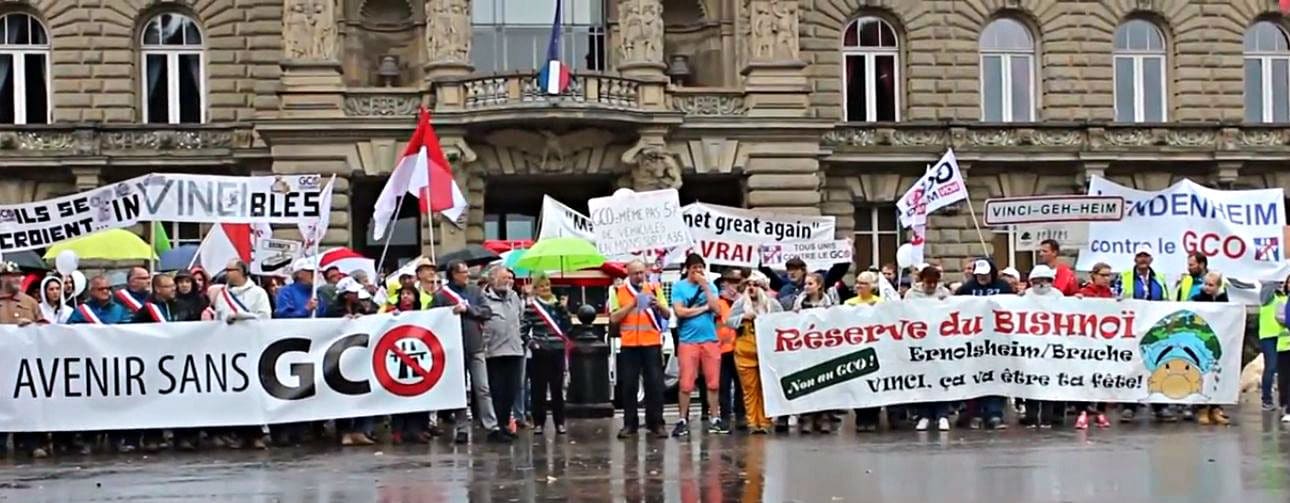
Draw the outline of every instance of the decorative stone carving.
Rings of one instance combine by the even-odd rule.
[[[1258,147],[1279,146],[1285,144],[1285,134],[1283,130],[1272,128],[1260,128],[1256,129],[1243,129],[1238,136],[1238,144],[1242,146],[1253,146]]]
[[[1170,130],[1166,135],[1167,144],[1171,146],[1193,147],[1208,146],[1215,145],[1217,137],[1216,131],[1209,129],[1188,128],[1179,130]]]
[[[231,148],[233,144],[233,135],[231,131],[208,131],[194,130],[190,131],[156,130],[141,130],[137,131],[117,131],[104,133],[102,137],[103,148],[107,150],[191,150],[221,148]]]
[[[1014,146],[1018,144],[1018,138],[1015,130],[1009,129],[988,129],[986,130],[971,130],[968,135],[971,143],[976,145],[985,146]]]
[[[427,0],[425,4],[428,61],[432,63],[450,62],[455,63],[468,64],[472,38],[471,15],[469,0]]]
[[[409,116],[417,112],[421,97],[414,95],[380,94],[347,95],[344,100],[344,111],[347,116]]]
[[[73,133],[68,131],[54,132],[19,131],[0,132],[0,150],[47,151],[68,150],[77,145],[77,140]]]
[[[513,157],[516,163],[527,165],[531,174],[559,173],[573,173],[574,159],[583,151],[604,146],[614,139],[612,133],[602,129],[584,129],[562,135],[543,129],[536,131],[513,129],[492,132],[484,138],[486,143],[494,147],[508,149],[519,154]]]
[[[328,60],[336,59],[337,29],[335,19],[335,7],[334,0],[287,0],[284,4],[283,38],[287,57],[293,59]]]
[[[947,134],[944,130],[938,129],[925,129],[905,130],[897,129],[891,137],[891,144],[899,146],[908,146],[912,147],[927,146],[942,146],[947,144]]]
[[[876,132],[872,129],[854,128],[844,128],[831,130],[823,135],[822,140],[824,144],[832,146],[872,146],[878,144],[878,140]]]
[[[631,170],[632,186],[635,190],[653,190],[669,188],[677,188],[681,186],[682,169],[677,154],[667,149],[665,144],[660,138],[642,137],[640,141],[633,147],[624,152],[621,159],[625,163],[635,167]]]
[[[1122,147],[1145,146],[1150,145],[1156,142],[1156,136],[1151,129],[1131,128],[1129,129],[1113,129],[1105,131],[1104,139],[1107,145]]]
[[[798,26],[798,0],[753,0],[750,5],[751,41],[752,46],[751,55],[753,60],[794,60],[798,58],[799,49]]]
[[[652,63],[663,64],[663,30],[662,9],[661,0],[619,0],[620,25],[622,30],[621,63],[625,64],[640,63]]]
[[[1083,142],[1083,136],[1080,131],[1074,130],[1059,130],[1039,129],[1034,131],[1034,133],[1031,138],[1032,143],[1037,146],[1048,146],[1055,147],[1078,146]]]
[[[747,110],[742,96],[718,94],[712,95],[674,95],[672,101],[672,108],[687,115],[702,116],[737,116],[745,114]]]

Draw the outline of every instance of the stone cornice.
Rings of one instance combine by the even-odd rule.
[[[123,159],[146,164],[148,159],[226,159],[230,161],[263,150],[253,147],[253,136],[250,124],[154,125],[111,125],[91,123],[0,127],[0,160],[41,160],[75,158]]]

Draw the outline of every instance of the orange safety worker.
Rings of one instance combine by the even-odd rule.
[[[644,376],[646,428],[658,438],[667,438],[663,416],[663,374],[662,343],[667,321],[671,316],[660,286],[647,282],[645,264],[637,259],[627,265],[628,279],[615,288],[611,305],[610,322],[617,325],[620,339],[620,349],[617,361],[618,375],[624,413],[624,425],[617,437],[626,438],[634,436],[639,428],[637,395],[640,378]]]

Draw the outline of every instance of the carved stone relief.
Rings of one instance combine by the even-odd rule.
[[[619,13],[622,32],[621,55],[621,62],[625,64],[636,63],[663,63],[663,30],[662,7],[660,0],[619,0]]]
[[[471,46],[472,31],[471,26],[471,14],[469,0],[426,0],[425,9],[427,14],[426,25],[428,61],[432,63],[448,62],[459,63],[468,63]]]
[[[676,154],[668,149],[661,139],[642,138],[636,145],[625,152],[621,158],[623,162],[634,167],[631,171],[632,187],[636,190],[653,190],[669,188],[677,188],[681,186],[682,176],[681,165]]]
[[[750,6],[751,40],[751,59],[764,61],[775,60],[794,60],[798,58],[799,50],[798,23],[798,0],[753,0]]]
[[[288,58],[297,59],[331,60],[336,58],[337,29],[335,19],[335,0],[287,0],[284,4],[284,38],[285,51]]]
[[[604,149],[613,139],[613,134],[602,129],[583,129],[560,135],[548,130],[535,131],[515,129],[508,129],[493,132],[484,137],[485,143],[496,150],[498,159],[481,163],[490,170],[496,170],[498,174],[581,174],[598,172],[604,164]]]

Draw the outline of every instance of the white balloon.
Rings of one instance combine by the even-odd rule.
[[[87,277],[80,271],[74,271],[70,273],[71,286],[69,298],[77,297],[83,293],[87,286]],[[69,291],[69,290],[65,284],[65,291]]]
[[[62,250],[56,257],[55,263],[56,269],[59,273],[66,276],[77,270],[79,263],[79,258],[75,252],[71,250]]]
[[[621,188],[616,190],[613,194],[613,196],[618,197],[634,194],[634,190],[627,188]]]
[[[898,266],[902,269],[909,268],[913,263],[913,256],[914,250],[913,245],[909,243],[905,243],[899,247],[896,253],[896,258]]]

